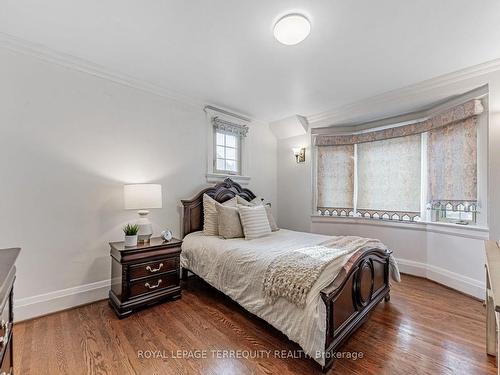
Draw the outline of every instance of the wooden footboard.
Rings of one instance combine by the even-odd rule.
[[[326,330],[325,353],[325,365],[322,371],[327,371],[334,363],[334,354],[345,341],[364,321],[370,312],[384,297],[387,302],[390,298],[389,271],[389,257],[391,252],[378,249],[371,249],[355,252],[332,283],[321,291],[321,296],[326,306]]]

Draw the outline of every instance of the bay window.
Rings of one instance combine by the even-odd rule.
[[[423,220],[444,221],[462,224],[476,223],[478,208],[477,169],[478,119],[483,111],[481,100],[474,99],[430,118],[407,125],[398,126],[346,135],[316,135],[313,142],[316,147],[316,211],[321,216],[347,216],[400,221],[418,221]]]

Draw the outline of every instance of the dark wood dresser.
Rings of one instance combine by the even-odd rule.
[[[20,252],[20,248],[13,248],[0,250],[0,375],[13,375],[13,339],[12,335],[13,317],[13,287],[16,269],[15,262]]]
[[[116,242],[110,243],[111,265],[112,280],[109,295],[109,302],[120,319],[130,315],[133,311],[161,301],[165,299],[175,299],[181,297],[180,276],[180,256],[182,240],[174,239],[167,242],[160,238],[151,238],[149,243],[140,244],[135,247],[125,247],[123,242]]]

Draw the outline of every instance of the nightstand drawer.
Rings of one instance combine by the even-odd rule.
[[[135,247],[126,247],[124,242],[110,242],[112,262],[111,266],[112,276],[112,282],[109,294],[109,302],[119,318],[124,318],[140,308],[144,308],[163,301],[176,299],[181,297],[180,273],[180,257],[182,241],[173,238],[169,241],[153,237],[149,242],[139,244]]]
[[[169,273],[156,276],[138,281],[132,282],[130,285],[130,296],[131,298],[140,296],[149,293],[151,293],[178,286],[180,284],[178,271],[174,271]]]
[[[129,271],[129,279],[134,280],[140,278],[152,276],[162,273],[179,269],[179,257],[170,257],[166,258],[152,262],[143,263],[135,265],[131,265]]]

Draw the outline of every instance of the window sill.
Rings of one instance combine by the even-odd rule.
[[[248,176],[235,175],[225,174],[211,173],[207,173],[206,175],[206,179],[208,183],[218,183],[224,181],[224,179],[229,178],[235,182],[236,182],[242,185],[246,185],[249,184],[251,178]]]
[[[311,215],[311,223],[328,223],[369,225],[376,226],[398,228],[408,230],[414,230],[438,233],[470,238],[485,240],[489,239],[489,228],[485,226],[471,225],[462,225],[450,223],[436,222],[426,222],[422,221],[418,222],[409,222],[382,220],[378,219],[355,217],[335,217],[329,216]]]

